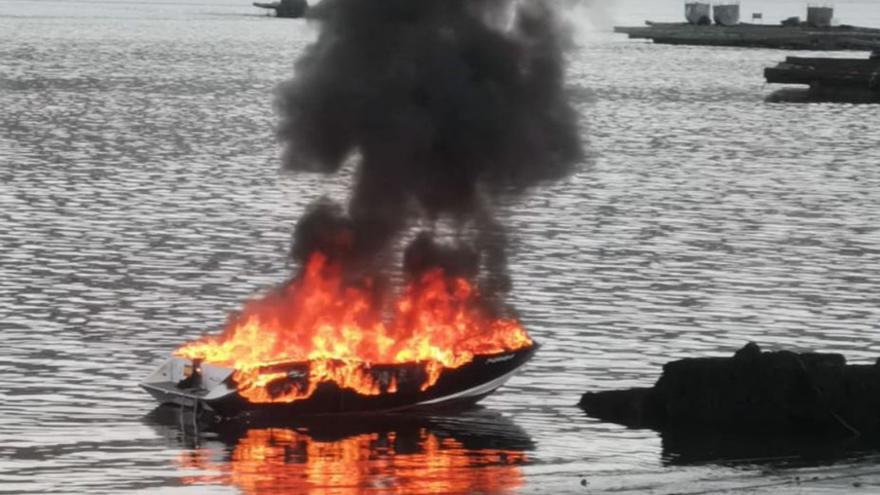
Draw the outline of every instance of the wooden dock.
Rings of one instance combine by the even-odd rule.
[[[731,26],[715,25],[700,25],[684,23],[656,23],[648,21],[644,27],[615,27],[614,32],[623,33],[634,39],[650,39],[660,44],[747,47],[804,50],[865,50],[865,44],[880,43],[880,29],[857,27],[853,26],[813,27],[803,23],[798,25],[787,25],[739,24]]]
[[[818,58],[788,57],[776,66],[765,69],[764,73],[767,83],[805,85],[809,88],[798,91],[782,90],[771,95],[769,101],[822,101],[864,103],[880,103],[880,53],[876,53],[870,58]]]

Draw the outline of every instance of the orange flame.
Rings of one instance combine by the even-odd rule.
[[[248,305],[241,316],[218,337],[209,337],[187,344],[175,352],[177,356],[233,368],[239,394],[254,403],[295,401],[310,397],[320,383],[331,382],[364,395],[377,395],[397,392],[395,377],[377,373],[376,366],[417,362],[425,374],[421,391],[435,384],[444,368],[457,368],[472,361],[475,355],[503,353],[531,346],[531,340],[516,320],[488,316],[475,289],[465,278],[448,276],[439,268],[428,270],[407,286],[393,308],[393,316],[389,324],[383,321],[368,289],[344,285],[341,269],[321,253],[313,253],[309,259],[301,276],[282,290]],[[301,386],[285,380],[291,371],[276,366],[288,363],[307,363]]]
[[[330,442],[317,441],[305,434],[287,428],[251,429],[240,439],[227,460],[212,459],[211,451],[206,449],[183,452],[177,457],[177,464],[181,469],[203,471],[183,477],[182,482],[187,485],[210,484],[234,485],[246,494],[288,494],[331,493],[340,495],[370,493],[406,494],[413,493],[505,493],[519,488],[524,484],[520,465],[526,463],[526,455],[522,451],[495,449],[468,449],[453,438],[439,437],[427,429],[419,429],[414,443],[406,442],[406,452],[398,452],[394,446],[396,442],[395,432],[368,433]]]

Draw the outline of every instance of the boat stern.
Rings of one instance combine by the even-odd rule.
[[[228,387],[228,380],[233,373],[232,369],[204,364],[200,362],[178,357],[172,357],[162,364],[139,385],[162,404],[173,404],[185,407],[194,407],[200,402],[207,405],[208,401],[215,400],[226,395],[235,393],[235,389]]]

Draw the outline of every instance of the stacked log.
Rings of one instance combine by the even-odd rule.
[[[873,102],[880,103],[880,58],[874,57],[866,59],[836,58],[817,58],[787,57],[785,61],[774,67],[765,69],[765,77],[768,83],[805,85],[809,88],[805,95],[806,99],[820,101]]]

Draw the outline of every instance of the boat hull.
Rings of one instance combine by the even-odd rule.
[[[399,385],[397,391],[373,395],[361,395],[350,389],[343,389],[330,382],[321,383],[309,397],[287,402],[251,403],[238,393],[231,378],[232,370],[205,365],[200,366],[201,374],[197,383],[186,383],[187,373],[194,365],[190,361],[175,357],[166,362],[141,385],[148,392],[159,402],[190,408],[203,408],[224,416],[235,416],[241,414],[255,414],[284,417],[298,415],[370,413],[416,409],[423,410],[458,408],[474,404],[500,387],[520,370],[536,351],[537,345],[515,351],[490,355],[478,355],[470,362],[458,368],[445,368],[435,384],[422,391],[418,385],[422,382],[417,364],[385,365],[379,371],[394,374]]]

